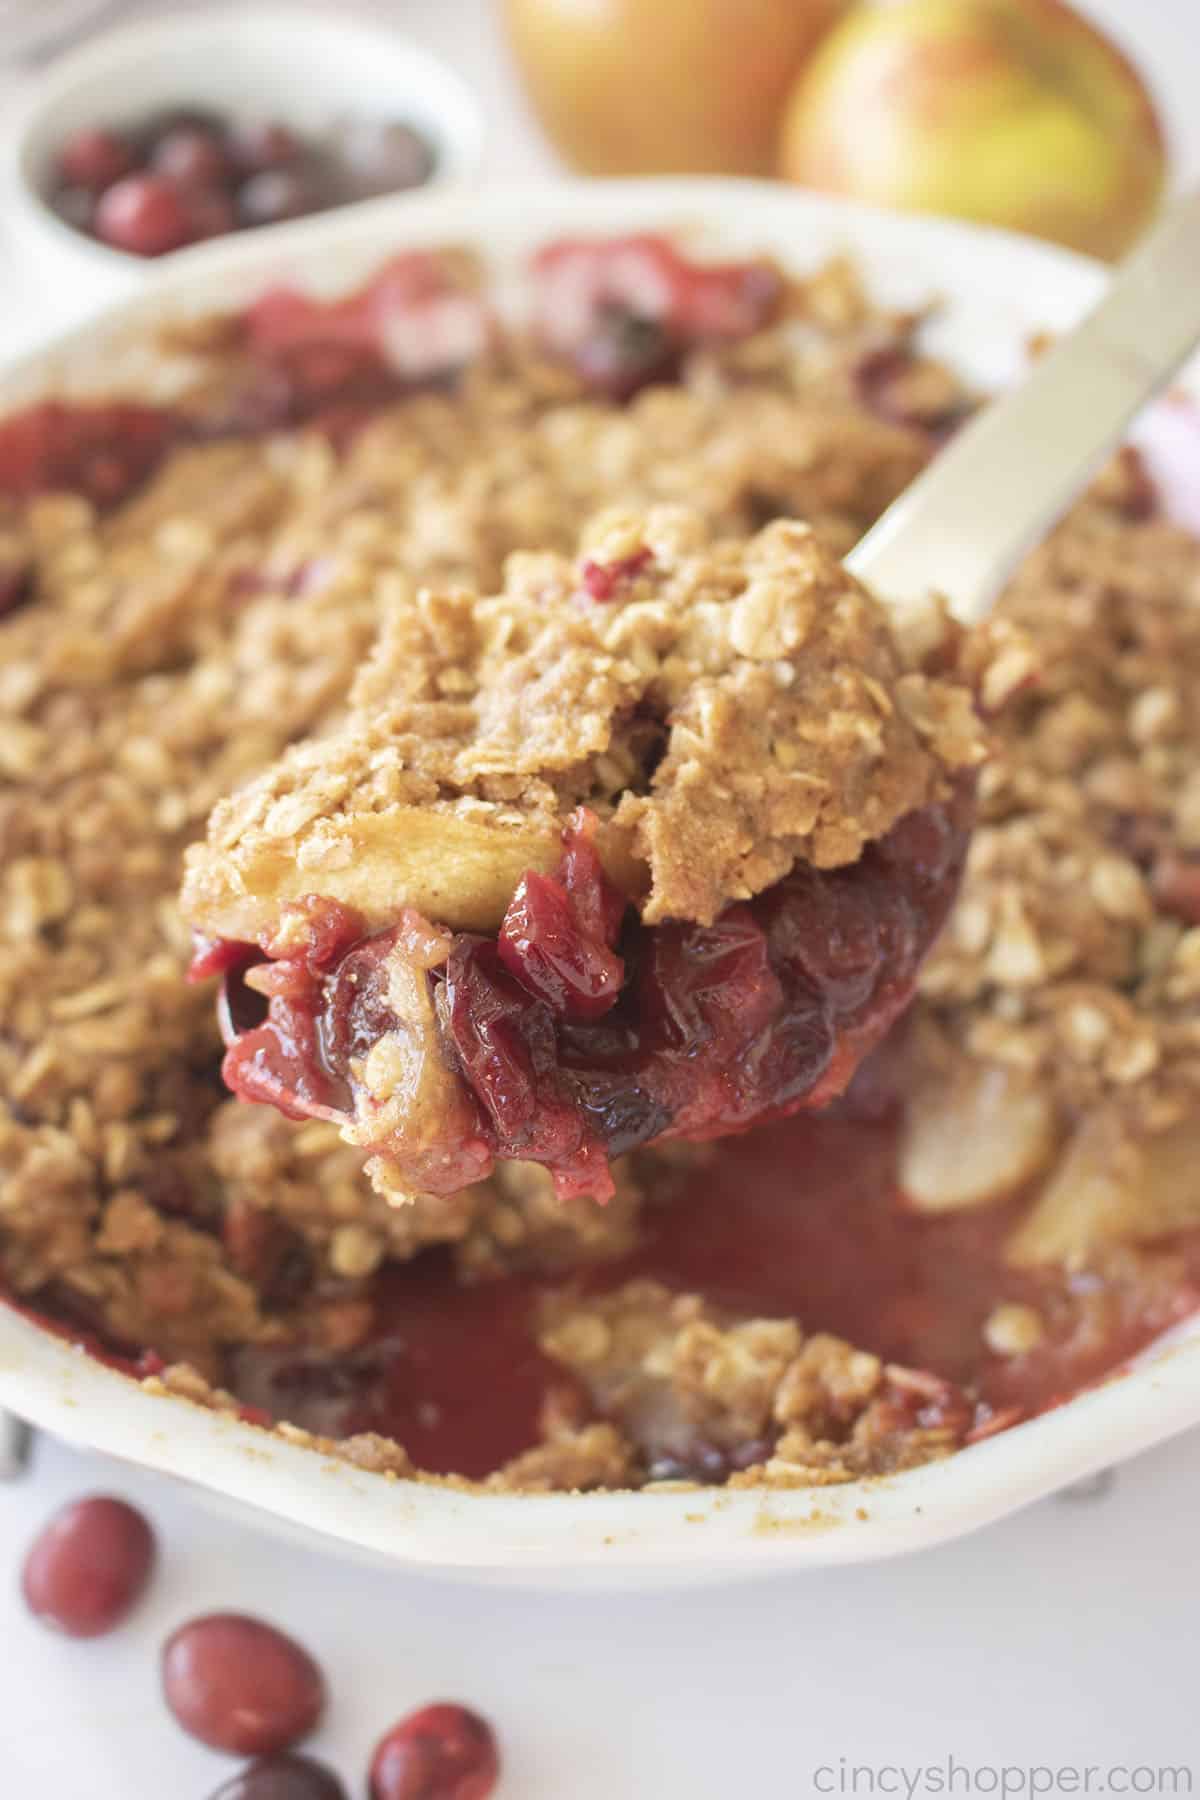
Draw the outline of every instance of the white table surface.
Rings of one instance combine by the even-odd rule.
[[[958,1544],[895,1563],[669,1594],[552,1596],[367,1571],[220,1520],[172,1484],[42,1440],[26,1477],[0,1488],[0,1800],[205,1800],[232,1765],[181,1736],[157,1698],[156,1651],[172,1625],[218,1605],[258,1612],[301,1636],[328,1670],[334,1704],[314,1748],[342,1771],[349,1795],[360,1796],[373,1740],[398,1715],[432,1697],[461,1698],[490,1714],[504,1738],[503,1800],[715,1800],[853,1792],[851,1766],[873,1767],[876,1793],[935,1794],[955,1758],[954,1794],[1135,1791],[1126,1769],[1187,1768],[1140,1791],[1200,1793],[1200,1725],[1194,1696],[1200,1573],[1195,1520],[1200,1499],[1200,1433],[1128,1464],[1102,1498],[1050,1501]],[[142,1502],[160,1529],[165,1559],[148,1602],[118,1635],[95,1645],[70,1645],[45,1633],[26,1616],[14,1591],[21,1548],[59,1501],[102,1488]],[[490,124],[489,178],[555,174],[556,164],[530,127],[485,0],[397,0],[392,10],[420,38],[453,58],[483,96]],[[1157,84],[1174,135],[1179,176],[1200,174],[1200,6],[1196,0],[1092,0],[1088,9],[1132,43]],[[34,335],[38,308],[4,257],[0,222],[0,334],[7,349]]]

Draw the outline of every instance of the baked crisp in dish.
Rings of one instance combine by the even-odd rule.
[[[664,242],[556,245],[535,260],[525,325],[491,318],[483,273],[461,254],[397,258],[363,291],[324,305],[283,291],[164,343],[177,398],[46,402],[0,423],[0,1265],[8,1296],[143,1379],[383,1471],[522,1491],[707,1482],[819,1485],[916,1465],[1002,1428],[1106,1375],[1200,1301],[1200,1189],[1192,1178],[1200,1056],[1199,545],[1163,516],[1148,472],[1127,452],[1020,573],[986,636],[960,643],[933,609],[893,642],[835,561],[913,476],[972,404],[952,375],[919,352],[916,319],[880,314],[842,263],[797,281],[764,264],[700,268]],[[951,896],[975,778],[979,810],[961,888],[908,1011],[837,1100],[714,1142],[695,1138],[832,1094],[901,1005]],[[812,935],[832,891],[857,912],[857,933]],[[449,1170],[421,1135],[462,1111]],[[197,953],[176,900],[188,848],[187,908],[209,938]],[[933,871],[900,939],[894,899]],[[804,956],[780,952],[799,895]],[[482,1024],[496,1027],[492,1066],[470,1059]],[[223,976],[224,1045],[207,974]]]

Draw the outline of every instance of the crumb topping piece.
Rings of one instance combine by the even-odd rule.
[[[709,924],[732,902],[754,897],[803,860],[823,869],[849,864],[904,815],[943,793],[947,773],[976,763],[982,748],[967,687],[906,666],[883,610],[799,521],[776,521],[746,542],[712,536],[699,515],[677,506],[601,515],[585,533],[580,557],[525,552],[509,558],[503,591],[481,599],[462,588],[397,596],[340,731],[290,750],[273,769],[214,810],[206,845],[191,852],[183,903],[196,928],[213,935],[261,940],[285,904],[313,891],[355,907],[370,926],[387,923],[406,905],[455,928],[496,929],[522,872],[554,868],[567,815],[581,803],[598,815],[600,856],[649,924],[672,918]]]

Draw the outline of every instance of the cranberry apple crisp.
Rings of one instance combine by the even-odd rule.
[[[527,326],[492,319],[479,270],[462,254],[395,258],[368,287],[330,303],[283,291],[157,345],[169,406],[129,374],[122,393],[42,402],[0,422],[0,1264],[8,1297],[141,1378],[379,1470],[525,1491],[719,1481],[808,1486],[913,1466],[1012,1423],[1109,1372],[1200,1300],[1200,1189],[1193,1177],[1200,1053],[1199,545],[1163,516],[1149,472],[1127,453],[1020,573],[987,635],[957,644],[933,610],[891,646],[834,562],[922,466],[972,403],[951,374],[919,352],[916,319],[880,314],[842,263],[797,281],[762,263],[701,269],[665,243],[634,240],[557,246],[537,260]],[[413,1008],[441,1050],[422,1070],[468,1112],[481,1180],[371,1185],[361,1066]],[[840,1085],[871,1031],[897,1007],[949,896],[978,724],[959,698],[968,680],[990,741],[962,888],[901,1021],[836,1102],[709,1143],[699,1135],[791,1104],[790,1081]],[[878,681],[853,780],[820,786],[833,709],[803,687],[833,670],[830,593],[864,637],[845,661]],[[200,970],[224,970],[226,1049],[176,899],[184,857],[217,807],[212,839],[192,856],[190,907],[213,903]],[[840,885],[857,926],[819,968],[788,948]],[[276,1102],[246,1106],[221,1084],[224,1057]],[[698,1017],[711,1032],[712,1066],[677,1074]],[[523,701],[578,678],[571,706]],[[640,1118],[614,1106],[637,1066]],[[385,829],[405,809],[419,857]]]
[[[226,1083],[245,1098],[344,1124],[384,1191],[451,1192],[489,1175],[496,1157],[544,1163],[562,1195],[612,1196],[609,1159],[664,1136],[712,1137],[834,1098],[910,997],[917,968],[950,904],[966,839],[969,770],[981,751],[969,689],[905,666],[882,610],[800,522],[778,521],[748,540],[712,540],[699,514],[668,507],[599,518],[577,557],[514,554],[498,596],[420,589],[393,602],[342,729],[292,750],[276,768],[216,810],[205,846],[191,852],[183,909],[204,936],[193,973],[225,972]]]

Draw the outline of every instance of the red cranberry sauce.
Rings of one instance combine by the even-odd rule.
[[[21,501],[48,490],[78,492],[102,508],[119,504],[140,486],[176,443],[314,424],[340,444],[364,419],[405,392],[450,378],[484,351],[495,329],[486,301],[458,281],[442,256],[418,251],[393,256],[359,291],[326,303],[283,286],[267,291],[239,316],[246,363],[231,392],[203,416],[126,401],[37,404],[0,420],[0,494]],[[595,389],[622,400],[649,381],[677,378],[681,354],[694,344],[745,336],[768,322],[782,291],[778,275],[768,264],[702,265],[688,262],[665,240],[644,236],[605,242],[566,242],[543,249],[533,261],[536,325],[549,351],[572,362]],[[196,208],[206,196],[184,183],[164,198],[162,177],[129,175],[108,189],[122,230],[159,232],[164,243],[182,227],[172,212],[186,206],[192,236],[225,229],[223,220],[199,221]],[[195,131],[181,129],[163,140],[163,155],[196,157]],[[0,571],[0,614],[16,604],[24,572]],[[608,598],[614,576],[600,569],[587,584],[596,599]],[[84,134],[77,150],[97,162],[113,148]]]
[[[146,479],[178,436],[181,424],[163,409],[128,402],[83,404],[48,401],[33,405],[0,421],[0,495],[24,502],[39,493],[53,491],[79,493],[101,507],[118,503]]]
[[[804,864],[752,902],[732,906],[712,925],[642,926],[606,877],[591,839],[595,821],[581,811],[566,830],[563,862],[556,878],[530,871],[520,883],[496,938],[458,932],[440,965],[431,969],[438,1031],[428,1050],[457,1072],[465,1103],[447,1129],[437,1160],[413,1169],[409,1148],[396,1134],[377,1145],[421,1184],[445,1193],[485,1174],[495,1158],[540,1161],[552,1171],[561,1195],[611,1194],[610,1159],[659,1137],[717,1137],[832,1099],[909,1001],[917,971],[953,899],[967,839],[971,801],[965,789],[951,802],[911,814],[849,868],[820,872]],[[313,898],[291,912],[250,981],[262,1006],[237,972],[248,952],[203,945],[199,972],[227,965],[225,1081],[242,1098],[272,1103],[287,1115],[345,1119],[355,1111],[355,1063],[398,1022],[387,1000],[387,961],[412,920],[365,937],[360,920],[338,904]]]
[[[320,1435],[336,1438],[377,1431],[399,1441],[422,1471],[481,1479],[541,1440],[547,1411],[586,1418],[588,1408],[573,1377],[539,1349],[531,1324],[538,1291],[532,1282],[515,1278],[462,1285],[449,1252],[433,1249],[408,1262],[388,1263],[374,1278],[371,1291],[376,1323],[372,1338],[357,1350],[340,1354],[292,1345],[241,1347],[232,1353],[224,1377],[259,1417],[293,1421]],[[503,1368],[501,1383],[480,1378],[485,1368]]]
[[[699,344],[736,340],[764,327],[776,312],[784,289],[778,270],[765,261],[704,266],[687,260],[664,238],[641,234],[608,240],[567,240],[544,247],[532,260],[536,287],[535,320],[543,345],[552,354],[570,361],[588,386],[612,398],[625,399],[650,383],[676,379],[683,356]]]
[[[1011,1269],[1004,1249],[1024,1201],[954,1214],[921,1217],[908,1208],[896,1182],[896,1125],[886,1076],[883,1109],[866,1095],[877,1070],[873,1063],[846,1098],[822,1113],[807,1112],[719,1145],[669,1205],[647,1213],[644,1242],[633,1254],[586,1277],[592,1290],[609,1290],[634,1277],[650,1277],[748,1317],[796,1318],[807,1332],[829,1331],[883,1357],[890,1366],[885,1398],[898,1432],[917,1424],[948,1426],[959,1441],[971,1441],[1054,1405],[1108,1374],[1200,1305],[1200,1232],[1179,1243],[1185,1278],[1168,1283],[1108,1280],[1102,1315],[1088,1309],[1087,1276]],[[544,1283],[512,1279],[462,1284],[447,1253],[436,1250],[380,1271],[373,1289],[376,1321],[371,1341],[349,1355],[264,1346],[239,1350],[226,1376],[231,1387],[259,1410],[331,1437],[371,1430],[398,1440],[422,1469],[480,1478],[537,1442],[545,1414],[588,1416],[570,1376],[537,1348],[534,1320]],[[716,1481],[770,1452],[769,1442],[736,1447],[656,1442],[654,1420],[637,1428],[648,1475]],[[1036,1306],[1046,1328],[1041,1343],[1020,1355],[1000,1356],[987,1348],[982,1326],[997,1304],[1016,1301]],[[480,1382],[479,1369],[503,1366],[505,1382]],[[892,1074],[903,1082],[903,1059]]]
[[[404,393],[454,373],[481,350],[491,327],[483,300],[459,287],[436,254],[412,253],[390,260],[366,286],[342,300],[324,303],[284,288],[268,291],[239,317],[245,363],[215,411],[171,410],[130,401],[40,402],[0,420],[0,495],[22,502],[47,491],[79,493],[102,509],[120,504],[149,478],[169,450],[184,442],[265,432],[292,425],[313,424],[340,442],[347,428]],[[15,602],[23,571],[0,570],[0,614]]]

